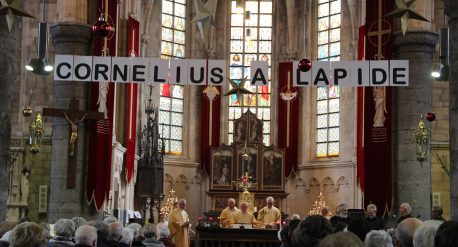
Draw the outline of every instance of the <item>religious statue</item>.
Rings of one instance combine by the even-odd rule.
[[[222,170],[222,173],[220,178],[218,178],[217,183],[218,184],[230,184],[230,171],[227,166],[227,164],[224,164],[224,166]]]
[[[386,118],[385,113],[387,112],[386,107],[386,96],[385,87],[374,87],[373,90],[373,97],[375,105],[375,110],[373,127],[384,127],[384,123]]]
[[[77,119],[74,121],[71,120],[66,113],[65,111],[64,114],[64,115],[68,122],[70,123],[71,127],[71,131],[70,142],[69,140],[70,145],[69,156],[73,156],[74,154],[74,147],[78,137],[78,124],[86,118],[87,114],[86,112],[81,119]]]
[[[149,196],[146,200],[146,202],[144,208],[144,214],[145,224],[148,223],[149,223],[149,219],[151,218],[152,206],[151,199]]]
[[[99,95],[97,104],[99,105],[98,110],[100,112],[104,113],[105,119],[107,118],[107,114],[108,112],[106,104],[107,99],[107,95],[109,87],[109,83],[107,82],[100,82],[99,85]]]
[[[26,204],[27,204],[29,192],[29,184],[30,170],[26,168],[25,167],[22,171],[21,182],[21,188],[20,186],[21,191],[20,202]]]
[[[243,123],[244,122],[240,122],[236,127],[236,130],[235,141],[243,141],[246,139],[244,138],[245,132],[245,127]]]

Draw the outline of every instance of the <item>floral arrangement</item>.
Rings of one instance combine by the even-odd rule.
[[[196,227],[197,228],[220,228],[221,226],[219,221],[219,217],[213,218],[215,217],[211,217],[199,216],[198,219],[198,223]]]

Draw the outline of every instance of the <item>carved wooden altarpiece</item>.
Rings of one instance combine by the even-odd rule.
[[[273,196],[276,200],[277,207],[282,199],[286,197],[284,175],[284,151],[279,149],[274,146],[265,146],[262,141],[263,139],[263,121],[257,118],[254,113],[247,111],[234,121],[234,142],[230,145],[222,145],[211,150],[210,189],[208,193],[212,198],[212,210],[220,210],[226,207],[226,200],[231,197],[237,199],[243,190],[239,185],[243,182],[243,176],[247,174],[247,182],[251,185],[248,189],[250,193],[255,195],[254,207],[261,208],[265,203],[266,196]]]

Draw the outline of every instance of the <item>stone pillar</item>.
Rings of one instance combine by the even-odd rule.
[[[444,9],[449,19],[448,23],[449,29],[449,66],[450,70],[449,79],[449,124],[450,166],[450,170],[451,174],[450,183],[451,220],[458,221],[458,1],[454,0],[445,0],[445,4]]]
[[[16,18],[12,31],[9,32],[5,16],[0,16],[0,131],[0,203],[0,222],[5,220],[8,194],[9,188],[9,171],[10,157],[11,121],[11,100],[10,102],[13,82],[17,81],[21,70],[17,62],[20,55],[19,51],[21,42],[20,42],[22,23],[21,18]]]
[[[400,203],[407,202],[412,206],[413,216],[420,216],[422,220],[430,219],[431,203],[431,160],[429,155],[428,159],[420,163],[416,158],[416,151],[413,137],[421,115],[423,115],[431,110],[432,85],[432,80],[430,74],[432,63],[432,55],[438,39],[438,34],[425,31],[414,31],[408,32],[403,37],[402,33],[394,33],[394,59],[409,60],[409,79],[410,83],[409,87],[394,88],[394,126],[393,130],[394,158],[394,203],[393,207],[397,209]]]
[[[75,153],[77,158],[76,179],[77,183],[74,189],[67,189],[66,185],[67,175],[69,132],[70,125],[65,118],[54,117],[52,128],[52,153],[50,179],[50,190],[48,214],[48,219],[50,223],[54,223],[58,218],[70,218],[74,216],[83,216],[87,214],[86,209],[85,187],[86,155],[86,130],[84,121],[78,125],[77,153]],[[72,23],[61,23],[51,26],[50,30],[53,40],[56,54],[87,55],[91,53],[92,34],[90,25]],[[88,104],[87,99],[88,83],[84,82],[64,81],[54,81],[54,103],[53,108],[57,108],[68,109],[70,100],[75,97],[79,100],[79,110],[86,110]]]

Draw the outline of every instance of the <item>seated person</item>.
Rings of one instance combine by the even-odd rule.
[[[230,222],[233,221],[234,216],[240,211],[236,206],[235,208],[235,199],[231,198],[229,198],[227,202],[227,206],[228,205],[222,212],[220,216],[220,221],[223,227],[228,227],[230,226]]]
[[[257,223],[257,222],[254,216],[249,212],[248,211],[248,205],[246,202],[242,202],[240,206],[241,207],[241,211],[240,211],[237,213],[236,213],[231,222],[231,224],[249,224],[256,225]]]

